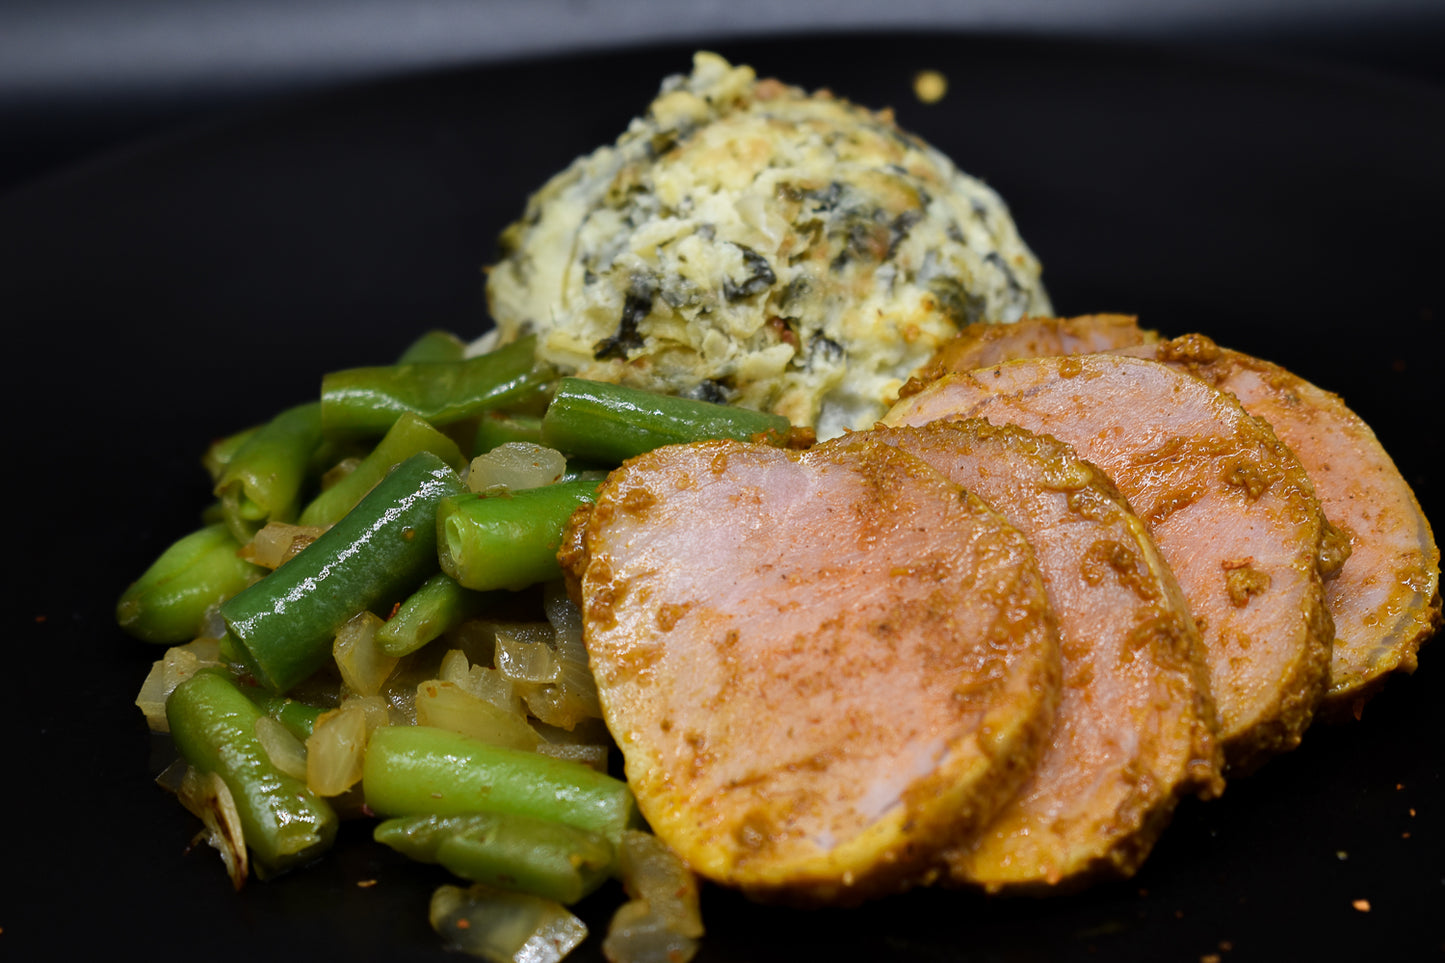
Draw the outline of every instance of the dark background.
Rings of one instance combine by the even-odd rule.
[[[307,91],[449,68],[664,42],[713,44],[760,38],[917,29],[1189,44],[1307,61],[1438,85],[1445,82],[1445,5],[1435,0],[816,0],[271,0],[8,0],[0,5],[0,191],[128,142]]]
[[[1129,310],[1170,335],[1199,329],[1341,392],[1376,429],[1434,519],[1445,517],[1445,467],[1438,444],[1445,246],[1445,7],[1438,3],[1146,2],[833,3],[360,0],[0,3],[0,318],[9,342],[6,426],[10,534],[6,680],[17,693],[0,784],[0,959],[34,960],[141,951],[158,960],[449,959],[425,924],[424,901],[438,874],[381,851],[352,825],[335,854],[303,873],[231,894],[213,852],[185,850],[196,823],[150,781],[165,762],[130,702],[156,653],[116,630],[110,609],[122,586],[195,521],[209,494],[195,461],[204,442],[312,395],[320,371],[390,359],[425,325],[474,333],[484,324],[478,268],[529,190],[575,155],[610,140],[697,45],[807,87],[826,85],[871,105],[896,105],[900,120],[999,188],[1045,266],[1045,280],[1060,311]],[[1445,951],[1445,724],[1445,677],[1434,642],[1416,675],[1394,679],[1356,725],[1313,728],[1304,745],[1206,805],[1187,800],[1136,879],[1049,901],[995,901],[949,892],[922,892],[862,909],[806,915],[760,908],[710,888],[703,963],[914,961],[1121,961],[1432,960]],[[913,100],[908,79],[921,66],[944,68],[954,92],[932,108]],[[584,908],[591,924],[606,923],[615,893]],[[594,940],[578,962],[601,960]]]

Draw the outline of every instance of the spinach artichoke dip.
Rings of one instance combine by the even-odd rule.
[[[667,78],[649,108],[616,141],[574,161],[530,198],[522,218],[502,232],[500,261],[488,269],[487,300],[502,343],[535,332],[540,357],[578,376],[779,413],[825,438],[875,423],[906,379],[964,324],[981,320],[1005,322],[1052,312],[1036,259],[1022,240],[1001,197],[934,148],[897,127],[889,111],[873,112],[822,91],[812,95],[705,52],[696,54],[692,74]]]

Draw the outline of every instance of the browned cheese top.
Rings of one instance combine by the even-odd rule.
[[[701,874],[769,899],[847,902],[930,879],[945,841],[975,831],[1003,805],[1040,754],[1058,700],[1058,638],[1032,550],[1021,534],[993,510],[915,458],[882,444],[841,451],[821,447],[802,454],[728,441],[661,448],[627,463],[606,481],[580,535],[586,555],[581,580],[585,638],[609,728],[624,754],[628,779],[653,830]]]
[[[1326,689],[1333,629],[1322,597],[1321,558],[1326,523],[1305,471],[1264,422],[1248,415],[1236,400],[1202,381],[1150,360],[1096,354],[1021,360],[945,377],[896,405],[884,421],[890,425],[917,425],[940,419],[981,417],[997,424],[1013,423],[1067,442],[1109,476],[1147,527],[1184,591],[1203,638],[1228,763],[1242,770],[1298,743]]]
[[[1345,534],[1348,549],[1338,574],[1326,582],[1326,600],[1336,627],[1328,698],[1333,709],[1349,709],[1372,692],[1389,672],[1415,669],[1419,646],[1440,625],[1439,552],[1429,524],[1413,492],[1368,425],[1337,396],[1268,361],[1220,347],[1202,335],[1191,335],[1128,352],[1168,363],[1235,395],[1250,413],[1266,419],[1307,470],[1327,518]]]
[[[1100,875],[1128,875],[1142,863],[1182,793],[1199,790],[1209,794],[1221,789],[1215,715],[1200,640],[1181,590],[1144,527],[1106,477],[1063,443],[1018,427],[969,419],[870,433],[921,458],[997,509],[1032,542],[1058,622],[1063,655],[1063,695],[1048,749],[1024,787],[986,831],[955,849],[949,864],[955,879],[991,889],[1046,890]]]

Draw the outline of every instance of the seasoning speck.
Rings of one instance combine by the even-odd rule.
[[[1200,963],[1221,963],[1221,956],[1216,953],[1208,953],[1210,954],[1205,954],[1200,957]]]
[[[1358,899],[1351,902],[1354,909],[1360,912],[1369,912],[1371,909],[1371,905],[1369,901],[1365,899]]]
[[[363,880],[358,880],[356,884],[358,888],[369,888],[374,887],[377,883],[377,879],[367,879]]]
[[[914,94],[920,102],[927,104],[937,103],[947,94],[948,79],[941,73],[935,70],[921,70],[913,77],[913,86]]]
[[[1336,858],[1341,861],[1344,861],[1348,859],[1348,855],[1347,851],[1341,850],[1335,852]]]

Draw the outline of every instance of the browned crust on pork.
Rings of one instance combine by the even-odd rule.
[[[884,424],[918,424],[942,418],[982,417],[1056,435],[1107,472],[1148,527],[1185,591],[1204,638],[1230,774],[1239,774],[1298,744],[1326,690],[1333,632],[1320,573],[1326,526],[1310,480],[1296,458],[1263,420],[1250,416],[1231,396],[1155,361],[1093,354],[1021,360],[945,377],[894,407]],[[1256,530],[1275,533],[1256,548]],[[1267,551],[1267,560],[1254,559],[1254,551]]]
[[[1052,722],[1059,681],[1056,628],[1029,544],[1004,518],[917,459],[881,443],[866,451],[793,453],[728,441],[669,447],[630,461],[605,482],[583,528],[585,564],[581,581],[584,633],[608,725],[624,754],[628,779],[653,830],[701,875],[769,901],[847,904],[932,881],[945,842],[978,830],[1010,797],[1038,759]]]
[[[1020,358],[1103,352],[1130,346],[1154,343],[1160,339],[1155,331],[1139,328],[1136,316],[1104,313],[1065,318],[1045,317],[1027,317],[1013,323],[977,322],[963,327],[956,336],[942,345],[930,360],[899,392],[900,398],[915,394],[930,382],[949,373],[977,369]]]
[[[960,842],[945,855],[950,880],[995,892],[1044,893],[1072,889],[1097,878],[1129,876],[1142,864],[1183,794],[1217,795],[1223,787],[1216,718],[1201,641],[1182,592],[1144,526],[1106,476],[1061,441],[1017,427],[970,419],[864,433],[915,454],[997,508],[1034,546],[1058,621],[1064,661],[1063,696],[1048,748],[1027,783],[983,833]]]
[[[1277,435],[1291,448],[1310,476],[1325,514],[1334,524],[1327,533],[1336,547],[1324,564],[1326,601],[1335,625],[1330,685],[1321,711],[1332,720],[1358,716],[1364,704],[1394,672],[1414,672],[1420,647],[1441,625],[1440,554],[1427,519],[1411,489],[1368,425],[1338,396],[1269,361],[1221,347],[1204,335],[1190,334],[1150,346],[1128,349],[1126,353],[1167,363],[1238,397],[1245,409],[1269,422]]]

